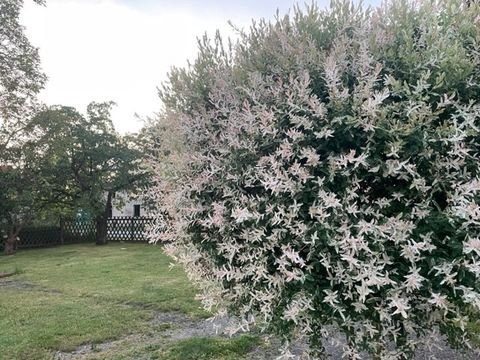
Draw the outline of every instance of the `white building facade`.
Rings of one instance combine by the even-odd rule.
[[[114,195],[112,207],[112,217],[138,217],[149,216],[147,208],[144,204],[142,196],[130,196],[124,193],[115,193]]]

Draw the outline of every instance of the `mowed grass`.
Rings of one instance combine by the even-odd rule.
[[[66,295],[85,298],[94,298],[110,304],[135,304],[157,310],[168,311],[180,311],[190,314],[200,314],[199,304],[193,300],[195,293],[193,288],[187,279],[181,267],[177,266],[169,269],[169,264],[173,261],[163,253],[160,247],[146,244],[111,243],[106,246],[100,247],[93,244],[67,246],[35,250],[20,251],[13,257],[0,256],[0,272],[16,271],[20,273],[14,279],[48,289],[61,292]]]
[[[152,326],[150,322],[155,311],[175,311],[184,313],[192,317],[205,317],[204,313],[195,299],[195,291],[180,266],[169,268],[171,259],[164,255],[160,247],[144,244],[111,243],[101,247],[88,244],[22,251],[11,257],[0,256],[0,272],[18,272],[14,276],[1,280],[0,289],[0,359],[51,359],[55,350],[70,351],[82,344],[99,343],[107,340],[121,338],[127,335],[148,333]],[[246,336],[238,339],[218,340],[193,339],[180,342],[166,342],[153,351],[159,359],[183,359],[188,349],[197,348],[195,358],[204,359],[225,359],[242,358],[241,351],[248,351],[254,341]],[[143,344],[145,353],[154,350]],[[112,358],[124,358],[120,355],[110,354]]]
[[[160,357],[165,360],[208,360],[213,358],[221,360],[235,360],[243,357],[245,353],[253,350],[260,342],[258,337],[244,335],[242,336],[231,339],[194,338],[179,341],[169,346],[161,353]]]

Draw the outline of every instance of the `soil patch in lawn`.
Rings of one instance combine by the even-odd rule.
[[[50,293],[54,294],[58,294],[62,293],[58,290],[44,287],[30,283],[17,280],[9,278],[0,278],[0,288],[2,287],[11,288],[19,290],[32,290]]]
[[[171,313],[157,313],[152,321],[152,324],[168,324],[172,325],[164,332],[164,335],[174,340],[178,340],[195,337],[205,337],[220,336],[225,337],[224,332],[227,327],[232,324],[232,320],[227,317],[217,318],[213,321],[204,319],[195,320],[183,314],[182,313]]]
[[[0,279],[12,276],[16,274],[15,272],[0,272]]]

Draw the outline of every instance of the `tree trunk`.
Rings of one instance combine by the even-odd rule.
[[[96,221],[96,245],[106,245],[108,241],[107,237],[108,233],[108,224],[107,219],[111,216],[112,210],[112,202],[113,192],[109,191],[107,195],[107,200],[105,208],[103,214],[97,216]]]
[[[16,241],[21,229],[21,226],[17,226],[13,224],[12,223],[8,232],[7,237],[4,242],[4,254],[7,255],[11,255],[15,254],[16,250]]]
[[[5,239],[4,244],[4,254],[8,256],[8,255],[12,255],[15,254],[16,251],[15,246],[16,239],[16,235],[11,234]]]
[[[107,243],[107,219],[103,214],[96,217],[96,244],[99,245],[106,245]]]

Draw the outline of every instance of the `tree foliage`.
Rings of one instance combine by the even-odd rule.
[[[113,103],[91,103],[87,109],[87,117],[81,114],[72,107],[55,106],[39,113],[35,119],[35,123],[40,129],[41,135],[35,145],[35,152],[41,159],[38,165],[37,171],[43,187],[42,193],[45,202],[55,204],[60,214],[74,214],[80,209],[99,221],[99,226],[104,226],[112,205],[112,197],[115,192],[134,192],[147,184],[147,173],[139,167],[143,155],[143,151],[136,136],[130,135],[121,136],[115,130],[110,117],[110,111]],[[105,242],[105,236],[102,236],[101,242]]]
[[[32,122],[33,117],[39,107],[36,96],[44,85],[46,78],[40,68],[40,61],[37,49],[31,45],[24,33],[24,29],[19,22],[19,16],[23,4],[23,0],[1,0],[0,5],[0,172],[0,237],[5,240],[6,246],[4,250],[8,253],[13,251],[13,244],[21,228],[20,223],[30,218],[36,195],[38,194],[38,184],[32,175],[32,165],[25,151],[25,145],[36,137],[36,129]],[[38,5],[44,2],[37,0]]]
[[[24,0],[3,0],[0,4],[0,129],[0,153],[5,154],[9,147],[18,145],[28,130],[32,130],[30,122],[37,109],[36,95],[44,86],[46,78],[41,70],[38,49],[32,46],[25,34],[23,26],[19,22],[19,16]],[[36,3],[42,4],[45,2],[37,0]]]
[[[65,195],[65,200],[77,208],[81,207],[94,214],[103,211],[105,203],[104,194],[109,191],[127,190],[128,186],[134,182],[136,166],[139,161],[139,151],[133,149],[132,143],[133,139],[128,136],[122,137],[115,130],[110,118],[110,110],[113,103],[91,103],[87,110],[87,116],[83,116],[74,108],[62,106],[54,106],[37,114],[36,121],[42,129],[42,135],[36,144],[38,153],[43,159],[39,169],[47,187],[53,192]],[[57,181],[58,177],[62,177],[63,181]]]
[[[155,127],[160,140],[176,135],[184,143],[171,152],[158,141],[152,148],[157,155],[148,162],[156,174],[151,196],[158,201],[158,225],[152,236],[167,242],[166,250],[185,264],[191,277],[201,285],[206,307],[230,310],[240,318],[239,330],[259,323],[290,339],[295,336],[307,336],[313,356],[321,355],[332,328],[340,330],[348,339],[344,351],[346,358],[358,358],[363,350],[383,359],[410,358],[417,347],[435,342],[440,331],[455,346],[471,345],[466,327],[480,312],[480,181],[479,177],[480,123],[480,5],[455,0],[419,2],[393,1],[371,10],[346,1],[333,1],[330,10],[321,10],[314,6],[270,22],[260,21],[243,33],[232,51],[224,51],[220,38],[201,42],[198,60],[185,70],[175,70],[161,94],[168,109]]]

